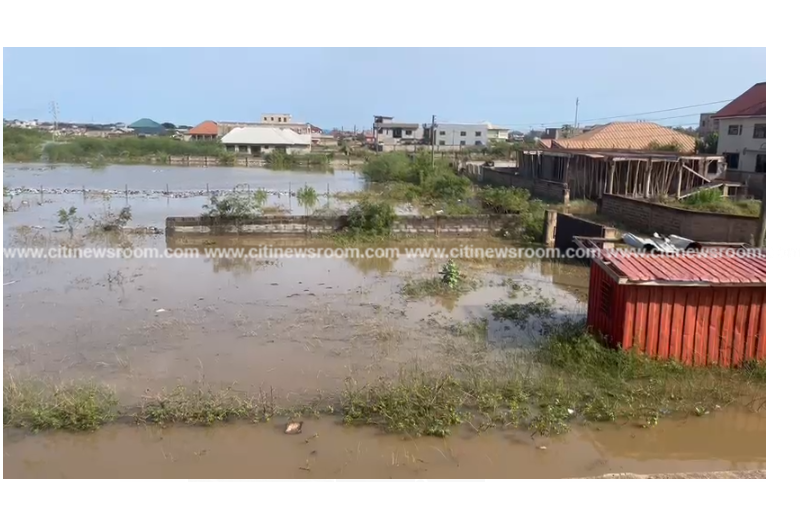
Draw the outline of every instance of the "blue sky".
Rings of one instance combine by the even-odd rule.
[[[597,118],[660,110],[734,98],[755,83],[766,80],[766,48],[673,48],[568,48],[546,49],[417,48],[393,49],[315,48],[264,49],[206,48],[97,48],[4,48],[3,117],[49,119],[49,101],[58,101],[61,121],[130,122],[143,117],[193,126],[206,119],[256,121],[262,113],[290,112],[297,121],[307,121],[322,127],[369,127],[373,114],[391,115],[402,121],[427,122],[434,113],[443,122],[489,122],[521,129],[574,121],[575,98],[580,97],[579,121],[585,124],[598,123]],[[719,104],[638,117],[669,125],[695,124],[698,112],[717,110]]]

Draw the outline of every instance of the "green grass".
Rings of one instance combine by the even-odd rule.
[[[689,196],[682,200],[672,200],[667,203],[671,206],[689,210],[707,212],[729,214],[744,216],[759,217],[761,208],[761,202],[757,200],[732,200],[723,196],[721,191],[717,189],[708,189]]]
[[[3,411],[4,425],[33,431],[52,430],[88,431],[97,429],[102,425],[117,418],[117,399],[113,390],[107,386],[90,382],[50,383],[40,380],[6,378],[3,385]]]
[[[258,421],[268,420],[275,412],[271,399],[262,394],[256,396],[238,393],[229,388],[218,390],[200,386],[194,388],[179,386],[170,391],[165,391],[143,401],[140,410],[136,415],[137,421],[161,425],[172,424],[207,425],[239,419]]]
[[[470,278],[462,277],[457,284],[451,285],[444,282],[441,277],[416,278],[409,279],[401,288],[401,293],[408,298],[412,300],[418,300],[428,297],[457,298],[476,289],[480,285],[479,281]]]

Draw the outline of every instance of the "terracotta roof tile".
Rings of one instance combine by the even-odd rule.
[[[634,150],[645,151],[652,148],[653,143],[664,145],[676,144],[681,152],[690,153],[695,151],[695,139],[688,135],[654,123],[644,122],[616,122],[597,127],[589,131],[569,139],[554,140],[554,147],[566,149],[591,150]]]
[[[616,274],[630,282],[671,282],[677,285],[684,283],[737,284],[766,284],[766,253],[756,254],[741,254],[729,255],[725,254],[707,255],[701,253],[674,255],[611,252],[603,252],[602,259]]]
[[[713,116],[715,118],[766,116],[766,82],[756,84],[741,95],[732,101]]]
[[[187,132],[188,135],[218,135],[218,127],[217,123],[213,121],[207,120],[194,127]]]

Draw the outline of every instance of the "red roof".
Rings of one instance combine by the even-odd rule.
[[[186,133],[189,135],[218,135],[218,126],[216,122],[208,120],[203,122],[191,129]]]
[[[718,254],[689,253],[674,255],[635,253],[610,252],[604,252],[602,259],[607,267],[627,283],[651,282],[672,283],[676,286],[701,283],[712,285],[766,285],[766,253]]]
[[[713,116],[715,118],[766,116],[766,82],[756,84],[741,95],[732,101]]]

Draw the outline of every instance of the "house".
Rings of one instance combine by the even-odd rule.
[[[292,122],[292,118],[291,114],[263,114],[260,121],[264,124],[272,124],[276,125],[287,124]]]
[[[697,129],[697,132],[700,137],[704,137],[714,132],[719,133],[719,120],[714,117],[715,113],[700,113],[699,125]]]
[[[590,130],[567,139],[554,138],[553,147],[572,150],[622,150],[651,151],[671,149],[677,152],[686,153],[693,153],[696,148],[695,138],[672,129],[654,123],[644,122],[615,122],[594,127]]]
[[[489,124],[464,124],[436,123],[434,131],[434,144],[438,146],[457,147],[481,147],[489,144]],[[426,125],[423,132],[424,142],[430,144],[430,126]]]
[[[185,135],[189,138],[190,141],[216,141],[219,136],[219,128],[216,122],[207,120],[188,130]]]
[[[766,81],[756,84],[741,95],[729,103],[713,116],[719,123],[718,154],[725,156],[729,169],[748,172],[766,173]]]
[[[408,144],[418,144],[423,138],[423,130],[418,123],[407,123],[395,122],[393,117],[385,116],[374,116],[373,128],[377,142],[377,147],[380,149]]]
[[[240,127],[232,130],[222,137],[221,141],[225,146],[227,151],[240,154],[258,156],[276,151],[288,153],[309,153],[311,146],[311,136],[307,134],[298,134],[289,128],[261,127]]]
[[[153,136],[162,135],[166,133],[165,127],[149,118],[142,118],[127,126],[132,129],[137,136]]]
[[[639,253],[603,250],[593,261],[591,267],[587,325],[610,346],[633,349],[654,359],[671,360],[694,366],[719,365],[723,367],[739,367],[750,361],[766,361],[766,253],[717,254],[711,255],[702,252],[671,254]]]
[[[510,137],[510,129],[496,126],[489,123],[487,126],[487,137],[489,141],[509,141]]]

